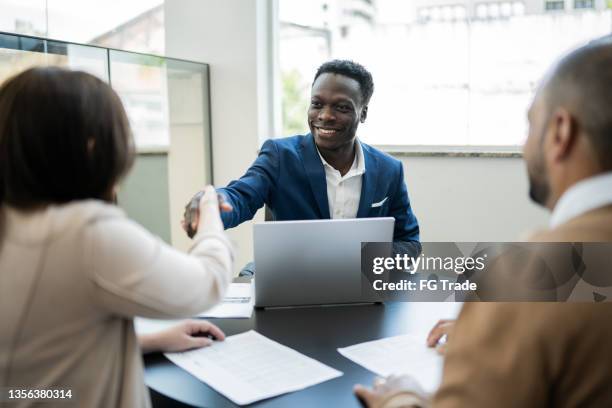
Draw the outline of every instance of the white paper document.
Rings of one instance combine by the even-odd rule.
[[[412,334],[392,337],[337,349],[341,354],[347,358],[382,377],[386,377],[393,374],[407,374],[413,377],[423,388],[427,393],[434,393],[439,387],[442,378],[443,358],[435,350],[426,346],[425,341],[425,336]]]
[[[165,353],[167,358],[237,404],[242,405],[249,404],[263,399],[298,390],[341,376],[342,372],[336,370],[251,330],[247,332],[227,337],[223,342],[216,342],[210,347],[179,353]]]
[[[252,314],[254,306],[254,300],[253,285],[250,283],[231,283],[225,296],[222,302],[216,306],[198,315],[198,317],[211,318],[250,318]]]

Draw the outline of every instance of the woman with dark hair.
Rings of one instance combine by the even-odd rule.
[[[57,68],[33,68],[7,81],[0,88],[0,325],[0,387],[71,389],[79,407],[141,407],[151,405],[143,379],[142,361],[132,319],[136,316],[159,318],[187,317],[197,314],[220,300],[232,277],[232,248],[223,232],[216,192],[208,186],[199,208],[201,216],[190,255],[176,251],[127,218],[113,203],[116,187],[133,162],[134,148],[127,118],[118,96],[107,84],[91,75]],[[210,344],[210,339],[190,336],[204,331],[222,340],[224,333],[208,322],[189,321],[160,334],[141,337],[143,351],[164,349],[173,351]]]

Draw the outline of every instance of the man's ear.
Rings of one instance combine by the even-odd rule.
[[[362,108],[362,109],[360,117],[360,122],[363,123],[364,123],[367,117],[368,107],[367,105]]]
[[[553,161],[558,162],[562,161],[569,156],[576,145],[577,136],[577,126],[573,117],[569,111],[562,107],[555,109],[555,110],[551,116],[550,124],[551,128],[550,150]]]

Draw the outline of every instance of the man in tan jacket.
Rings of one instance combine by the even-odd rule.
[[[466,303],[456,323],[445,321],[438,324],[427,341],[432,345],[444,334],[452,334],[446,350],[442,386],[431,399],[419,392],[415,384],[401,377],[378,381],[373,390],[358,385],[354,391],[370,407],[432,406],[437,407],[558,407],[612,407],[612,305],[609,298],[600,303]],[[552,211],[550,229],[535,234],[530,240],[544,242],[612,242],[612,39],[599,39],[571,53],[559,62],[543,81],[529,110],[529,135],[523,150],[530,180],[530,197]],[[531,271],[506,271],[517,276]]]

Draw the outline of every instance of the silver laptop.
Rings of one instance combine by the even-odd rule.
[[[254,227],[255,293],[255,307],[310,305],[367,302],[377,299],[363,295],[361,288],[362,278],[361,269],[361,242],[391,242],[393,238],[394,217],[376,218],[288,221],[258,223]]]

